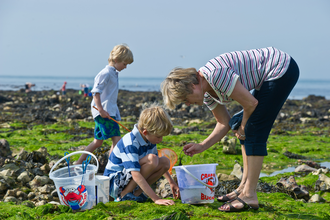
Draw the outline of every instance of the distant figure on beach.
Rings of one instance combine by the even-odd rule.
[[[89,91],[89,85],[87,84],[81,84],[82,90],[85,98],[86,96],[87,98]]]
[[[31,87],[34,87],[36,85],[29,82],[26,82],[25,85],[25,92],[27,93],[31,91]]]
[[[168,171],[170,167],[170,161],[166,156],[158,157],[157,144],[163,141],[163,136],[169,135],[173,128],[172,122],[169,116],[163,108],[159,106],[153,106],[145,109],[141,113],[137,124],[135,124],[133,130],[127,134],[119,141],[110,155],[109,159],[104,172],[104,176],[109,176],[111,185],[110,196],[114,198],[116,202],[131,200],[143,203],[149,198],[143,193],[146,193],[157,205],[175,205],[174,201],[159,198],[153,190],[150,185],[156,182],[160,177],[164,175],[170,185],[173,194],[173,198],[176,199],[180,197],[180,191],[178,186],[171,176]]]
[[[273,47],[239,51],[222,54],[210,60],[197,71],[195,68],[176,68],[172,70],[162,84],[161,88],[164,102],[169,108],[173,109],[180,103],[184,103],[188,106],[194,104],[201,105],[205,104],[212,112],[216,120],[216,125],[213,131],[206,139],[199,143],[187,143],[183,148],[184,153],[189,156],[203,152],[218,142],[232,129],[235,135],[240,141],[244,167],[241,182],[237,189],[230,193],[216,198],[220,202],[225,202],[218,210],[225,212],[232,212],[252,210],[257,210],[259,206],[256,190],[264,158],[267,154],[267,140],[276,118],[283,105],[299,78],[299,69],[294,59],[288,54]],[[231,118],[226,107],[232,100],[237,102],[243,107],[240,123],[231,123],[235,117]],[[253,89],[253,94],[249,93]]]
[[[62,94],[62,95],[66,95],[66,86],[67,82],[65,81],[62,86],[61,88]]]
[[[118,81],[118,73],[127,67],[127,65],[133,63],[133,54],[127,45],[120,44],[114,47],[108,59],[108,65],[98,73],[94,80],[94,85],[91,92],[93,95],[93,99],[91,103],[91,110],[95,122],[94,139],[85,149],[85,151],[92,152],[102,145],[103,141],[112,138],[112,145],[110,149],[109,156],[114,147],[121,138],[119,126],[117,123],[109,119],[110,116],[117,121],[121,121],[119,109],[117,105],[117,101],[119,88]],[[88,155],[83,153],[75,164],[81,164]],[[97,111],[94,107],[98,109]]]

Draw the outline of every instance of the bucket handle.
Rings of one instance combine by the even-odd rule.
[[[79,154],[88,154],[94,157],[97,163],[97,167],[96,168],[95,173],[97,173],[99,167],[99,163],[95,155],[87,151],[78,151],[74,152],[70,154],[68,154],[60,159],[60,160],[55,163],[55,164],[51,169],[49,173],[49,177],[55,167],[61,162],[67,158],[74,155]]]
[[[209,185],[201,181],[192,174],[183,166],[181,167],[179,168],[181,168],[189,175],[194,179],[203,185],[210,188],[216,188],[218,185],[218,180],[217,175],[215,175],[216,183],[215,185]]]

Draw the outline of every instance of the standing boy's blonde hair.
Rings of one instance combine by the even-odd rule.
[[[139,131],[146,130],[149,132],[153,135],[166,136],[172,132],[173,126],[172,122],[169,116],[165,110],[161,107],[159,106],[155,106],[144,109],[141,113],[138,122],[138,127]]]
[[[117,62],[117,63],[122,62],[127,62],[125,63],[130,64],[134,61],[133,58],[133,54],[129,47],[128,46],[124,44],[120,44],[115,46],[110,53],[108,60],[109,64]]]
[[[180,68],[176,68],[171,71],[167,77],[161,84],[161,90],[163,98],[164,103],[168,108],[173,109],[174,109],[176,105],[180,103],[185,101],[187,95],[192,94],[193,92],[192,88],[192,84],[199,84],[197,76],[198,73],[195,68],[185,68],[187,69]]]

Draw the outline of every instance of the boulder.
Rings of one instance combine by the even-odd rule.
[[[313,203],[319,203],[327,201],[319,195],[318,194],[314,194],[309,200],[308,202]]]
[[[0,139],[0,156],[3,157],[7,157],[11,155],[12,153],[10,149],[10,146],[7,140],[5,139]]]
[[[242,179],[243,171],[243,167],[240,166],[240,164],[236,163],[234,166],[233,170],[230,175],[236,176],[237,178],[241,180]]]
[[[221,142],[223,145],[223,153],[228,154],[237,154],[236,145],[237,138],[233,138],[229,139],[226,135],[225,138],[222,139]]]
[[[330,192],[330,178],[323,174],[320,174],[318,179],[315,184],[315,190],[318,191],[325,191]]]
[[[295,168],[294,172],[307,172],[307,173],[316,171],[318,170],[307,165],[303,165],[305,164],[301,165]]]

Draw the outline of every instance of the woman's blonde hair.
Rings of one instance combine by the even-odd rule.
[[[192,84],[198,84],[197,72],[195,68],[185,68],[187,69],[179,68],[174,68],[169,74],[166,79],[162,82],[161,86],[161,90],[163,97],[164,103],[168,108],[173,109],[180,103],[184,102],[186,98],[186,96],[193,93],[192,86]]]
[[[115,46],[110,53],[108,60],[109,64],[111,63],[109,62],[127,62],[125,63],[130,64],[134,61],[133,58],[133,54],[129,47],[128,46],[124,44],[120,44]]]
[[[138,122],[138,127],[140,131],[145,130],[146,130],[153,135],[165,136],[171,133],[173,126],[172,122],[169,116],[165,110],[162,107],[154,105],[154,106],[144,109],[141,113]]]

